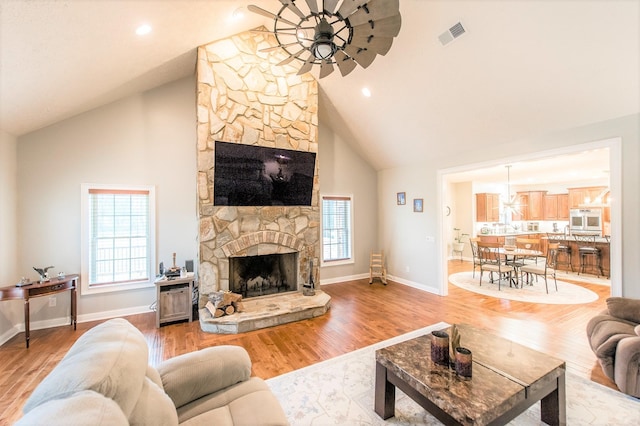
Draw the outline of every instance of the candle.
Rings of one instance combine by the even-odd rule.
[[[449,366],[449,335],[444,331],[433,331],[431,334],[431,360],[438,364],[445,365]]]
[[[458,375],[464,378],[472,378],[472,354],[470,350],[466,348],[462,347],[456,348],[455,361],[455,370]]]

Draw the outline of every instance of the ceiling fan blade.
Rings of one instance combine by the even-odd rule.
[[[361,37],[355,38],[355,32],[350,43],[354,45],[361,48],[365,48],[369,50],[373,50],[376,54],[385,55],[389,51],[391,47],[393,42],[393,38],[385,37],[379,37],[373,36],[365,37]]]
[[[352,15],[348,16],[349,21],[353,27],[373,20],[374,21],[393,16],[399,14],[399,0],[371,0],[367,5],[367,7],[356,10]]]
[[[297,75],[301,75],[306,73],[310,71],[314,63],[315,59],[314,55],[310,55],[298,72]]]
[[[268,11],[257,6],[253,5],[248,5],[247,8],[250,11],[261,15],[267,17],[289,24],[295,27],[298,25],[294,23]]]
[[[260,52],[269,52],[277,50],[281,48],[299,44],[297,43],[299,42],[293,42],[295,43],[280,44],[276,46],[271,47],[262,49],[260,49]]]
[[[394,37],[398,35],[401,27],[401,17],[399,13],[397,15],[379,20],[367,22],[353,27],[354,35],[357,33],[367,33],[367,35],[371,35],[383,37]]]
[[[312,13],[317,13],[319,12],[316,0],[306,0],[306,2],[309,8]]]
[[[376,53],[372,51],[366,49],[362,49],[350,44],[344,48],[345,53],[352,57],[356,62],[364,68],[366,68],[372,63],[376,56]]]
[[[320,65],[320,69],[319,78],[321,79],[327,76],[333,72],[334,68],[331,62],[326,61],[322,61]]]
[[[354,59],[346,55],[342,50],[339,50],[335,53],[334,57],[336,64],[342,75],[342,76],[346,76],[348,74],[356,68],[357,64]]]
[[[328,12],[333,14],[335,10],[337,4],[339,0],[325,0],[323,9]]]
[[[304,20],[307,16],[294,4],[293,0],[280,0],[281,3],[285,6],[286,6],[294,13],[299,17]]]
[[[304,48],[303,49],[292,55],[291,55],[277,64],[277,66],[281,66],[285,65],[289,63],[295,59],[299,57],[300,53],[301,54],[308,49]]]
[[[351,14],[359,7],[368,2],[370,0],[344,0],[337,13],[344,18],[346,18]]]

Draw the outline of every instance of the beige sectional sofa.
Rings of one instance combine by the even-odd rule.
[[[640,300],[620,297],[609,297],[607,301],[607,309],[591,319],[587,325],[587,334],[590,345],[596,356],[605,375],[616,383],[617,387],[623,392],[640,399]]]
[[[61,361],[37,387],[27,401],[23,409],[24,415],[16,425],[155,425],[284,425],[288,423],[280,404],[263,380],[251,376],[251,361],[246,351],[240,346],[217,346],[175,357],[164,362],[156,369],[148,364],[148,347],[142,333],[124,319],[113,319],[94,327],[79,338]]]

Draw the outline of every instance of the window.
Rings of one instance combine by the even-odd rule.
[[[352,226],[352,197],[348,196],[322,196],[322,261],[326,264],[341,264],[353,262],[352,251],[352,243],[353,239]]]
[[[91,185],[82,185],[82,266],[81,289],[84,294],[97,293],[152,286],[154,278],[155,252],[155,192],[153,187],[134,187]]]

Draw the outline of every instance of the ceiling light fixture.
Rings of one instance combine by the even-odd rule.
[[[520,213],[520,205],[517,194],[512,197],[510,190],[510,172],[511,164],[506,166],[507,170],[507,201],[501,201],[506,215],[508,213]]]
[[[359,65],[366,69],[378,55],[385,55],[389,50],[401,27],[401,17],[399,11],[399,0],[343,0],[339,8],[336,7],[341,0],[304,0],[298,0],[299,8],[295,0],[280,0],[282,8],[275,14],[254,5],[249,5],[247,10],[274,19],[274,28],[266,32],[274,34],[278,45],[272,48],[263,49],[262,51],[281,49],[289,56],[277,64],[285,65],[295,60],[302,62],[298,75],[309,72],[314,65],[320,65],[319,77],[323,78],[333,72],[335,63],[344,77]]]
[[[150,33],[152,30],[151,26],[147,24],[142,24],[144,25],[140,25],[136,30],[136,34],[140,36],[146,35]]]

